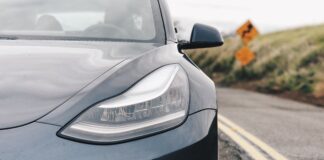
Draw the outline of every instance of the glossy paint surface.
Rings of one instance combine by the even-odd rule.
[[[185,56],[177,51],[177,45],[171,44],[156,48],[142,55],[132,59],[129,59],[116,66],[101,76],[92,83],[77,93],[77,94],[48,115],[39,120],[40,122],[63,126],[77,116],[82,112],[95,104],[119,95],[128,90],[141,79],[155,70],[163,66],[170,64],[179,64],[186,72],[189,79],[190,101],[189,112],[192,113],[205,109],[217,109],[216,102],[215,87],[213,82],[200,70],[194,66],[183,57]]]
[[[9,128],[23,125],[38,119],[57,107],[72,97],[79,91],[100,76],[116,65],[128,58],[137,56],[148,50],[154,48],[152,44],[141,43],[137,44],[127,43],[101,43],[103,44],[93,43],[81,44],[79,43],[67,42],[62,45],[54,42],[45,44],[39,41],[18,41],[6,42],[2,41],[0,44],[0,83],[0,129]]]
[[[217,159],[217,112],[215,84],[183,54],[179,52],[169,14],[164,0],[157,0],[160,4],[164,21],[165,36],[160,39],[166,39],[165,43],[140,43],[118,42],[82,41],[50,41],[20,40],[16,41],[0,40],[0,160],[20,160],[31,159],[35,160],[78,159],[115,160],[186,159],[200,159],[213,160]],[[56,135],[60,130],[75,118],[86,110],[103,101],[120,95],[128,90],[147,75],[168,64],[179,64],[184,70],[188,76],[190,93],[189,114],[184,123],[172,129],[137,139],[112,145],[98,145],[62,138]]]
[[[0,131],[0,156],[2,160],[24,160],[28,159],[37,160],[49,160],[68,159],[87,160],[91,159],[100,160],[148,160],[161,158],[162,159],[177,159],[177,156],[184,158],[189,160],[196,159],[198,155],[201,159],[210,159],[217,155],[217,144],[215,141],[217,136],[216,113],[215,111],[206,110],[190,116],[183,125],[173,130],[150,137],[129,142],[113,145],[94,145],[75,142],[63,139],[55,135],[55,132],[61,127],[37,123],[14,129]],[[213,142],[210,144],[206,143],[205,141]]]

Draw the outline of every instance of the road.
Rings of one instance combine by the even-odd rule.
[[[237,145],[230,139],[224,134],[220,131],[219,134],[219,143],[218,141],[219,147],[219,160],[251,160],[251,159],[244,150]]]
[[[218,121],[224,127],[219,129],[221,133],[228,132],[223,135],[227,136],[234,142],[244,149],[250,147],[250,149],[255,149],[254,152],[250,150],[250,154],[256,154],[256,150],[263,155],[265,159],[279,159],[302,160],[324,160],[324,109],[322,108],[289,100],[267,95],[247,91],[223,88],[218,88],[217,92],[219,107],[219,113],[222,118],[224,118]],[[229,148],[228,146],[224,146],[225,142],[220,142],[221,156],[227,152],[232,153],[241,153],[237,152],[227,151],[223,148]],[[230,133],[233,133],[231,138]],[[222,160],[222,156],[219,158]],[[259,160],[260,158],[254,158]]]

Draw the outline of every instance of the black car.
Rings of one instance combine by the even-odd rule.
[[[196,159],[212,160],[217,159],[217,111],[215,85],[181,50],[221,46],[224,41],[216,29],[200,24],[194,26],[190,41],[178,41],[165,0],[0,0],[0,148],[0,160],[143,160],[150,159],[185,160]]]

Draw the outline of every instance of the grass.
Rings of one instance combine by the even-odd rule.
[[[217,83],[229,86],[233,86],[246,83],[253,84],[257,90],[273,93],[292,92],[297,92],[301,94],[306,94],[314,96],[317,98],[324,98],[324,25],[312,26],[290,30],[287,30],[260,36],[248,45],[256,55],[256,59],[246,67],[242,67],[235,59],[235,54],[243,45],[239,37],[230,37],[225,40],[225,45],[219,48],[192,50],[187,51],[188,54],[202,70],[215,80]]]

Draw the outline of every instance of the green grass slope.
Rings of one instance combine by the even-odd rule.
[[[241,67],[240,63],[235,60],[235,54],[243,45],[239,37],[233,37],[225,39],[225,45],[219,48],[186,51],[195,62],[199,66],[218,83],[230,86],[240,85],[245,86],[249,86],[257,90],[274,93],[292,92],[311,95],[317,98],[324,98],[324,25],[319,25],[278,32],[260,36],[252,42],[249,46],[256,55],[256,59],[252,63],[245,67]]]

